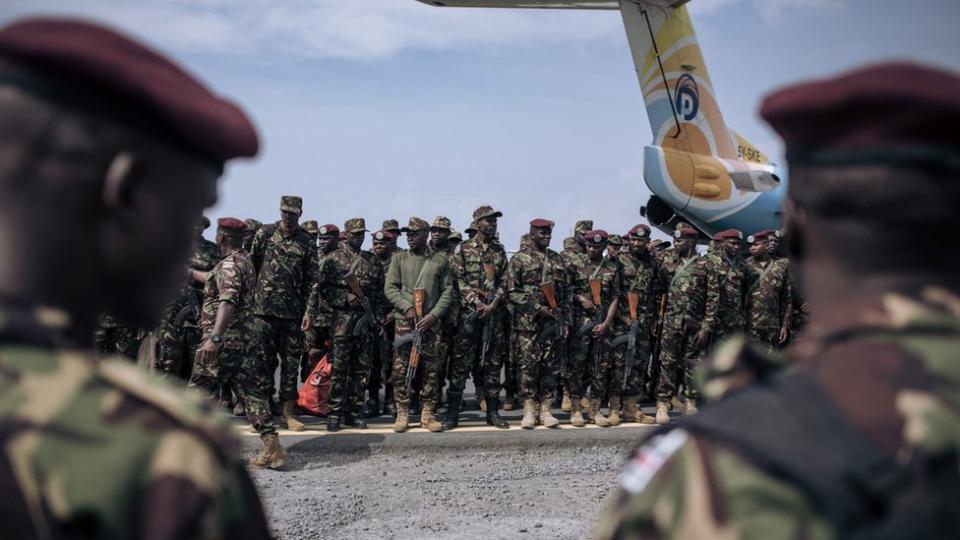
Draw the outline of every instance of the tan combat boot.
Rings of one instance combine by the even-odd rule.
[[[260,454],[249,461],[251,465],[260,468],[280,469],[285,465],[286,452],[279,443],[278,435],[275,433],[270,433],[262,437],[263,448]]]
[[[571,415],[570,420],[571,424],[575,427],[582,427],[586,426],[586,422],[582,416],[581,407],[581,402],[578,400],[571,400]]]
[[[686,402],[686,406],[685,413],[687,415],[691,415],[697,413],[698,409],[693,399],[688,398]]]
[[[683,400],[677,395],[672,398],[670,402],[670,406],[669,411],[676,411],[680,412],[685,410],[685,404]]]
[[[590,402],[590,414],[592,422],[599,427],[609,427],[610,425],[608,418],[604,416],[600,408],[600,399],[592,399]]]
[[[409,424],[409,405],[403,405],[398,403],[396,406],[396,414],[397,414],[395,422],[393,426],[393,431],[397,433],[402,433],[408,430]]]
[[[642,414],[639,409],[636,398],[630,397],[624,397],[623,401],[622,422],[629,423],[638,422],[641,414]]]
[[[561,411],[567,413],[571,412],[571,403],[569,391],[567,389],[563,389],[563,395],[561,405]]]
[[[591,406],[589,398],[583,397],[580,400],[580,405],[581,411],[589,411]]]
[[[290,430],[297,432],[304,431],[305,427],[303,423],[296,417],[295,410],[296,402],[292,400],[283,401],[282,417],[280,423],[281,427],[285,427]]]
[[[532,399],[525,399],[523,403],[523,417],[520,424],[522,429],[534,429],[537,422],[536,408]]]
[[[479,398],[479,407],[481,412],[486,412],[487,408],[486,403],[486,399],[484,398]]]
[[[540,402],[540,420],[543,426],[549,428],[555,428],[560,424],[559,420],[552,415],[551,410],[552,400],[548,398]]]
[[[435,417],[433,411],[433,406],[429,404],[423,404],[421,411],[421,415],[420,426],[434,433],[442,431],[442,425]]]
[[[621,398],[619,397],[610,397],[610,413],[608,419],[610,426],[617,426],[621,424],[621,416],[620,412]]]
[[[658,400],[657,405],[657,410],[655,420],[657,424],[662,425],[668,424],[670,421],[668,410],[669,402],[667,401]]]

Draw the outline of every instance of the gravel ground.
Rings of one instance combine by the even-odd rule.
[[[606,497],[613,491],[625,456],[635,443],[643,428],[620,428],[612,429],[543,430],[530,431],[423,433],[359,433],[283,438],[289,457],[286,471],[252,471],[276,534],[286,540],[311,538],[394,539],[454,538],[515,539],[587,539]],[[247,442],[249,456],[254,454],[256,439]]]

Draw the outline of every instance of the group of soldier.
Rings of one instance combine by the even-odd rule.
[[[284,461],[272,416],[279,415],[279,426],[296,431],[305,429],[297,414],[298,387],[325,354],[331,366],[326,429],[366,428],[366,418],[395,415],[394,431],[407,431],[411,414],[419,414],[420,426],[434,432],[457,428],[467,379],[472,377],[479,406],[490,426],[509,428],[498,412],[523,406],[522,428],[559,426],[550,409],[559,407],[577,428],[590,423],[603,427],[629,422],[667,424],[670,410],[689,413],[697,411],[696,368],[711,346],[739,332],[771,351],[785,345],[803,320],[803,305],[792,288],[787,259],[779,256],[780,231],[764,230],[745,238],[739,230],[725,230],[712,237],[706,255],[696,251],[703,234],[685,222],[676,224],[672,243],[651,238],[651,227],[639,223],[621,236],[596,228],[591,220],[578,221],[560,253],[550,249],[555,222],[545,219],[532,219],[516,253],[509,258],[497,232],[501,213],[486,205],[474,211],[465,242],[444,215],[429,222],[413,216],[404,228],[391,218],[372,234],[372,249],[362,250],[368,231],[364,218],[347,219],[343,227],[300,220],[304,204],[299,196],[282,196],[279,221],[265,225],[253,219],[220,219],[215,243],[205,239],[206,217],[196,230],[196,250],[190,262],[189,281],[157,330],[156,369],[204,388],[248,418],[264,441],[264,451],[254,464],[279,467]],[[136,331],[104,316],[95,340],[101,353],[137,354]],[[639,405],[644,398],[656,401],[656,417],[645,415]],[[230,304],[231,316],[217,327],[222,304]],[[403,233],[408,249],[397,246]]]

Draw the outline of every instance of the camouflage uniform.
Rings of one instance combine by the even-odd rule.
[[[373,342],[377,337],[380,321],[374,321],[362,335],[354,336],[354,329],[364,314],[362,300],[351,292],[347,280],[351,274],[356,275],[364,295],[374,305],[382,302],[383,269],[378,257],[367,251],[354,252],[350,246],[344,243],[326,257],[317,279],[316,290],[332,309],[331,327],[332,341],[330,360],[332,369],[328,405],[330,417],[355,419],[362,417],[363,398],[373,362],[372,355],[375,349]],[[346,223],[345,230],[365,229],[363,219],[351,219]]]
[[[130,361],[136,362],[139,348],[139,330],[135,327],[122,324],[114,317],[108,314],[102,314],[98,321],[94,333],[94,344],[96,352],[103,357],[118,355]]]
[[[256,234],[252,243],[251,259],[257,272],[257,282],[253,304],[258,345],[258,356],[263,365],[262,373],[267,377],[262,382],[266,395],[273,396],[274,377],[279,362],[280,370],[279,395],[280,401],[297,400],[298,369],[304,345],[300,328],[311,286],[315,282],[316,252],[315,244],[311,244],[309,235],[299,227],[288,234],[276,223],[263,226]]]
[[[632,367],[622,391],[622,395],[628,398],[636,398],[640,395],[645,384],[646,366],[652,352],[651,336],[658,309],[657,278],[659,269],[653,255],[648,251],[639,256],[634,256],[627,247],[618,257],[622,274],[622,291],[613,333],[618,336],[628,333],[630,325],[630,315],[627,294],[633,292],[639,295],[636,343]],[[621,396],[621,387],[626,367],[627,343],[613,350],[614,368],[608,389],[609,396]]]
[[[960,403],[960,365],[955,361],[960,345],[958,311],[960,298],[941,289],[928,289],[915,298],[889,294],[881,301],[841,307],[818,327],[817,336],[808,341],[801,340],[788,354],[790,363],[802,374],[812,377],[840,418],[872,442],[888,458],[900,457],[900,466],[907,468],[912,461],[952,455],[952,474],[956,475],[956,456],[960,448],[960,414],[946,403]],[[753,462],[761,453],[744,454],[730,445],[683,429],[682,423],[675,431],[648,439],[627,463],[619,492],[599,521],[596,539],[649,538],[791,538],[832,539],[846,536],[833,526],[826,508],[799,485]],[[732,400],[750,390],[741,388],[760,365],[776,366],[781,361],[737,338],[721,346],[711,363],[704,397],[712,401],[729,394]],[[874,396],[867,408],[862,402],[865,396]]]
[[[197,357],[189,385],[202,388],[212,396],[218,396],[222,386],[229,385],[235,390],[250,422],[262,437],[276,431],[267,396],[263,391],[261,365],[254,354],[250,329],[253,317],[250,311],[256,277],[252,262],[243,250],[235,250],[224,257],[212,270],[205,284],[200,325],[205,340],[210,338],[221,303],[228,302],[234,305],[234,315],[228,327],[223,331],[220,349],[212,363]]]
[[[586,254],[585,249],[581,244],[577,242],[576,237],[571,237],[564,240],[564,249],[560,252],[561,259],[565,266],[568,276],[572,276],[578,273],[580,268],[586,265],[588,258]],[[592,230],[593,226],[592,220],[580,220],[575,225],[575,233],[583,233]],[[568,360],[573,349],[575,340],[577,339],[576,332],[577,328],[573,328],[574,331],[569,332],[569,336],[567,346]],[[579,383],[583,389],[589,386],[590,377],[589,373],[584,373],[585,379]],[[570,373],[566,371],[566,366],[563,366],[563,370],[562,378],[568,378]],[[562,381],[565,390],[568,395],[570,386],[566,381]]]
[[[571,278],[571,304],[573,311],[573,333],[577,334],[573,339],[567,367],[569,393],[572,400],[578,400],[584,396],[586,389],[583,382],[585,379],[584,372],[590,372],[590,390],[592,399],[600,399],[609,385],[613,383],[612,365],[610,353],[610,338],[613,328],[608,329],[598,345],[601,349],[599,367],[594,362],[594,340],[592,332],[586,332],[580,335],[578,331],[596,317],[596,310],[587,310],[572,296],[579,296],[592,299],[590,283],[591,279],[598,279],[602,281],[601,300],[603,309],[602,318],[606,318],[607,310],[613,301],[621,296],[622,280],[619,262],[608,258],[602,258],[598,261],[593,261],[584,256],[584,263],[576,266]]]
[[[696,399],[697,393],[693,380],[693,371],[701,361],[706,349],[696,342],[697,333],[703,329],[712,334],[715,330],[719,297],[717,275],[712,270],[708,258],[694,255],[684,259],[674,250],[665,255],[659,276],[659,289],[667,295],[663,329],[661,340],[660,377],[656,393],[658,401],[668,401],[677,395],[676,382],[679,376],[685,383],[685,396]]]
[[[243,242],[243,248],[245,252],[252,253],[252,243],[256,234],[264,224],[256,219],[249,218],[244,220],[244,221],[247,226],[247,230],[244,235]]]
[[[238,446],[225,419],[198,393],[179,390],[127,363],[112,359],[101,360],[71,344],[65,337],[70,321],[64,312],[21,306],[0,306],[0,394],[6,398],[0,404],[0,519],[9,538],[188,538],[269,538],[269,534],[254,487],[242,464],[235,458]]]
[[[718,306],[716,323],[711,340],[717,344],[725,338],[743,332],[745,323],[745,317],[744,298],[747,285],[746,269],[743,263],[737,259],[731,259],[719,251],[707,257],[716,275],[719,289]]]
[[[519,391],[522,399],[539,402],[552,397],[556,389],[560,367],[554,351],[553,340],[549,339],[542,343],[536,339],[550,321],[539,315],[540,307],[549,307],[541,290],[541,284],[553,280],[557,294],[557,300],[561,307],[566,306],[565,291],[569,290],[569,278],[559,254],[548,248],[543,255],[526,245],[523,250],[515,254],[509,262],[507,273],[508,297],[514,312],[513,328],[516,339],[516,360],[519,370]]]
[[[791,328],[793,311],[792,296],[792,287],[789,274],[789,261],[785,259],[766,259],[761,261],[750,258],[746,265],[748,287],[746,295],[746,317],[745,326],[746,334],[751,340],[765,345],[771,350],[779,347],[779,334],[782,327]]]
[[[202,291],[199,286],[190,283],[185,285],[178,299],[167,308],[158,331],[157,340],[157,358],[156,367],[159,373],[171,374],[185,380],[190,378],[196,351],[201,339],[201,334],[197,321],[191,316],[182,317],[181,313],[191,305],[188,296],[193,293],[199,304],[202,300]],[[189,268],[203,272],[211,271],[220,260],[221,256],[218,245],[200,236],[196,240],[195,251],[189,262]],[[177,324],[178,317],[182,318],[181,324]]]

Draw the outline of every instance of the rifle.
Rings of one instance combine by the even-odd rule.
[[[419,363],[420,349],[423,337],[422,332],[416,329],[416,324],[420,321],[423,316],[425,297],[425,289],[421,288],[414,288],[413,293],[415,316],[414,328],[412,332],[396,339],[393,346],[397,349],[405,343],[412,342],[405,382],[408,391],[412,391],[412,387],[413,383]]]
[[[556,287],[554,281],[548,281],[541,284],[540,288],[545,298],[550,309],[556,317],[556,320],[545,326],[537,338],[538,343],[542,345],[552,338],[554,342],[554,356],[560,363],[561,374],[563,375],[565,371],[565,364],[567,333],[562,314],[557,300]]]
[[[664,317],[667,300],[667,296],[665,293],[661,299],[658,313],[655,342],[651,356],[646,367],[646,379],[648,395],[652,396],[654,394],[660,373],[660,368],[659,355],[661,351],[661,341],[664,324]]]
[[[364,334],[372,326],[376,323],[376,316],[369,298],[365,296],[356,274],[352,272],[345,277],[351,292],[361,300],[364,314],[357,322],[352,331],[352,336],[358,336]]]
[[[174,319],[174,327],[182,327],[189,317],[193,323],[198,323],[201,315],[201,306],[197,291],[193,286],[187,285],[184,291],[187,300],[187,304],[178,312]]]
[[[633,368],[637,337],[638,325],[639,292],[627,292],[627,298],[631,323],[627,334],[620,336],[613,340],[612,347],[614,348],[626,342],[627,346],[624,375],[622,386],[622,390],[626,390],[629,375]]]
[[[603,323],[607,315],[605,307],[602,303],[602,281],[598,279],[590,279],[590,286],[593,303],[596,307],[596,311],[593,318],[580,328],[579,334],[584,335],[591,331],[597,326]],[[602,338],[598,337],[594,339],[593,354],[593,361],[594,373],[599,373],[603,350],[603,342]]]
[[[481,371],[485,368],[486,358],[492,345],[493,326],[496,314],[492,313],[484,322],[481,340],[481,351],[478,366]],[[495,278],[495,268],[493,264],[483,263],[483,270],[488,282],[492,284]],[[484,303],[489,305],[496,301],[497,296],[495,292],[491,292],[484,298]],[[476,311],[473,316],[476,318]]]

